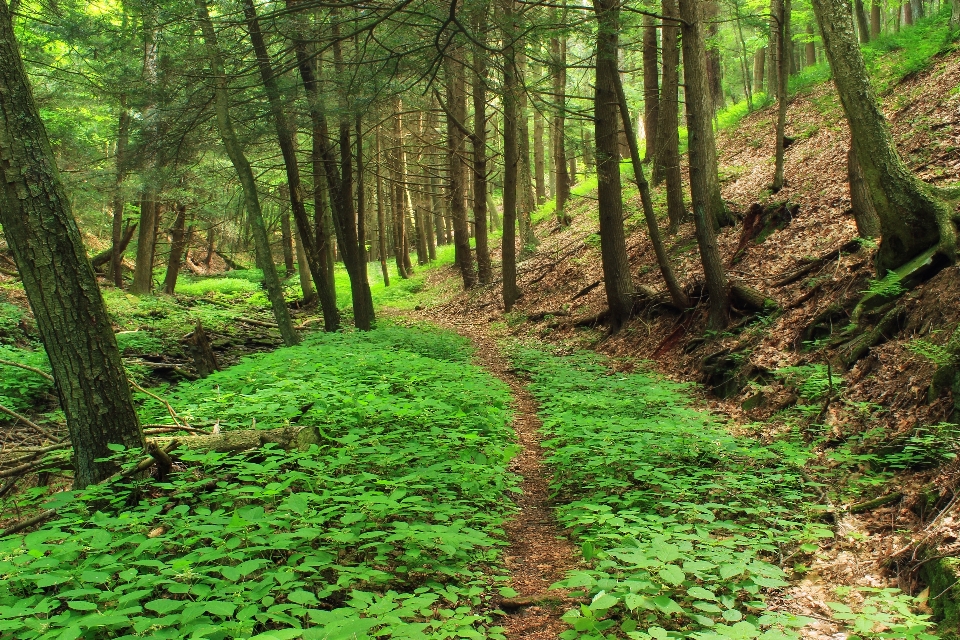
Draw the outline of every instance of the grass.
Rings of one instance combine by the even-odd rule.
[[[404,310],[411,310],[420,305],[428,306],[436,301],[433,294],[427,294],[425,290],[426,275],[431,272],[454,264],[454,245],[437,246],[436,251],[437,260],[426,265],[417,265],[417,254],[411,254],[411,260],[414,265],[414,271],[409,279],[399,278],[394,258],[388,260],[390,287],[384,286],[380,262],[368,262],[368,279],[375,308],[388,307]],[[352,306],[352,296],[348,274],[342,263],[337,263],[335,271],[335,283],[338,307],[344,309]]]
[[[510,429],[507,387],[468,361],[470,348],[461,337],[437,329],[384,326],[374,331],[311,335],[302,345],[254,357],[204,380],[176,387],[168,397],[182,414],[200,425],[217,421],[223,429],[303,424],[320,429],[323,443],[301,452],[266,447],[253,454],[180,453],[182,468],[163,480],[117,481],[85,491],[62,492],[51,497],[19,493],[10,508],[57,507],[59,517],[33,533],[0,541],[0,636],[19,639],[120,637],[357,640],[368,638],[504,638],[489,612],[493,595],[513,593],[500,585],[501,522],[513,507],[504,497],[518,482],[506,467],[515,450]],[[144,422],[165,419],[165,410],[151,400],[140,409]]]

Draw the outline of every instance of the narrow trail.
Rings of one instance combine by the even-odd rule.
[[[541,444],[540,421],[537,415],[537,403],[517,376],[489,333],[486,323],[451,322],[449,318],[431,318],[435,321],[470,339],[476,348],[476,361],[509,386],[513,396],[514,426],[521,449],[511,464],[511,470],[523,478],[517,502],[519,512],[504,526],[509,542],[503,559],[511,577],[510,586],[520,594],[507,602],[503,608],[508,614],[502,625],[511,640],[553,640],[570,627],[559,618],[572,604],[559,592],[549,592],[550,585],[562,579],[576,564],[574,546],[564,535],[556,520],[549,496],[550,471],[544,464],[545,453]]]

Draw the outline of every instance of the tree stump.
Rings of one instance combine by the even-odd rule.
[[[208,336],[202,326],[202,324],[198,319],[194,331],[185,338],[185,342],[193,359],[197,374],[201,377],[206,377],[215,371],[219,371],[219,365]]]

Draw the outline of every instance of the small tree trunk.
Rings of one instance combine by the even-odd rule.
[[[717,0],[705,0],[703,9],[706,17],[707,27],[706,68],[707,76],[711,94],[712,113],[716,113],[726,105],[722,87],[722,68],[719,48],[715,43],[719,36],[719,5]]]
[[[644,108],[645,160],[651,160],[656,153],[658,142],[657,136],[659,117],[659,90],[657,21],[653,16],[643,15],[643,33],[642,44]]]
[[[394,103],[393,132],[391,143],[393,148],[390,153],[389,158],[393,182],[391,196],[392,222],[395,261],[400,279],[407,279],[410,275],[407,270],[404,259],[405,231],[405,198],[403,192],[403,185],[405,181],[402,158],[403,136],[402,118],[401,113],[402,105],[399,99]]]
[[[806,31],[808,38],[808,40],[805,46],[805,67],[814,66],[816,63],[816,47],[813,39],[815,34],[812,22],[807,25]]]
[[[179,203],[176,207],[176,215],[174,224],[170,231],[170,242],[171,246],[164,283],[163,292],[168,295],[174,294],[184,252],[185,244],[186,205]]]
[[[387,261],[387,235],[386,231],[387,225],[383,198],[384,194],[382,182],[382,170],[380,162],[381,154],[381,143],[380,132],[381,126],[377,124],[376,131],[376,156],[377,160],[376,183],[377,214],[378,226],[378,254],[384,286],[390,287],[389,271]]]
[[[286,204],[289,200],[288,189],[286,185],[281,185],[280,192],[280,212],[281,242],[286,276],[292,275],[294,267],[294,261],[293,238],[291,231],[290,216],[290,211]]]
[[[700,19],[695,0],[679,0],[680,16],[683,21],[682,27],[683,57],[685,72],[690,164],[689,172],[697,239],[701,255],[710,302],[708,329],[719,330],[726,326],[728,320],[729,292],[716,240],[713,208],[717,206],[711,195],[713,188],[712,181],[716,179],[716,170],[710,166],[709,153],[713,152],[715,162],[715,145],[709,110],[709,88],[706,79],[704,50]]]
[[[679,27],[676,20],[666,19],[663,24],[662,41],[662,79],[658,127],[660,148],[655,154],[654,185],[665,180],[669,226],[668,233],[672,234],[676,232],[686,216],[683,193],[682,171],[680,165],[679,142],[679,102],[678,98],[680,54],[679,43]],[[665,18],[678,18],[677,0],[662,0],[662,10]]]
[[[514,4],[516,0],[500,0],[502,8],[503,56],[503,138],[504,160],[502,258],[503,280],[503,299],[505,312],[510,312],[519,296],[517,281],[516,256],[516,220],[518,169],[519,162],[517,137],[518,127],[517,121],[518,115],[517,96],[518,84],[515,45]]]
[[[491,283],[493,278],[491,261],[488,244],[488,226],[486,202],[487,182],[487,156],[486,85],[488,78],[486,52],[479,44],[473,48],[474,82],[473,93],[474,121],[473,144],[473,208],[475,228],[475,240],[479,283],[485,285]],[[475,19],[477,37],[483,38],[487,30],[487,4],[480,4]]]
[[[546,200],[546,189],[544,135],[544,118],[541,108],[535,108],[533,117],[534,129],[534,169],[536,200],[538,205],[543,204]]]
[[[879,37],[881,33],[881,0],[872,0],[871,6],[870,25],[870,35],[871,39],[875,39]],[[953,1],[957,7],[960,0],[953,0]]]
[[[294,329],[283,295],[282,288],[273,263],[268,236],[260,207],[254,175],[235,133],[229,111],[229,97],[227,81],[216,36],[205,0],[195,0],[199,20],[215,85],[215,104],[218,128],[228,155],[236,171],[243,190],[248,219],[253,233],[258,263],[264,274],[264,282],[274,315],[285,344],[291,345],[299,343],[299,337]]]
[[[754,59],[753,72],[754,76],[753,85],[756,91],[762,91],[763,89],[765,77],[765,71],[766,47],[761,47],[754,53]]]
[[[149,294],[153,289],[153,262],[156,240],[156,228],[158,216],[158,207],[156,191],[151,187],[146,187],[143,191],[141,197],[141,207],[134,278],[130,288],[130,292],[139,295]]]
[[[789,28],[790,10],[791,0],[779,0],[778,7],[778,66],[779,78],[777,86],[778,114],[776,132],[775,171],[772,186],[773,193],[777,193],[783,188],[785,180],[784,173],[785,129],[787,107],[788,69],[788,51],[785,47],[791,41]]]
[[[219,370],[219,365],[210,340],[205,331],[200,320],[197,320],[194,330],[186,339],[186,343],[189,350],[194,361],[194,365],[198,375],[203,379],[212,373]]]
[[[79,489],[107,478],[115,471],[113,463],[97,462],[112,455],[110,444],[121,444],[136,449],[145,445],[109,316],[71,211],[68,199],[18,51],[7,2],[0,2],[0,158],[0,222],[16,263],[50,363],[71,441],[73,442],[74,488]]]
[[[463,160],[465,136],[455,122],[463,123],[466,119],[466,110],[463,65],[453,59],[457,56],[453,56],[446,61],[447,103],[450,113],[447,126],[448,151],[448,189],[454,233],[455,254],[465,289],[471,289],[476,283],[476,275],[474,271],[472,253],[470,248],[465,195],[465,179],[463,167]]]
[[[868,43],[870,39],[869,35],[870,31],[869,25],[864,7],[863,0],[854,0],[854,8],[856,16],[859,40],[862,44]]]
[[[555,214],[560,225],[565,226],[570,224],[570,218],[566,215],[565,208],[570,195],[570,177],[566,161],[565,126],[565,113],[566,105],[565,96],[566,74],[566,39],[551,38],[551,53],[554,99],[556,104],[553,121],[555,146],[552,154],[554,162],[556,192],[556,207]],[[522,129],[521,131],[521,155],[522,153]],[[525,245],[527,238],[522,238]]]
[[[308,259],[301,240],[298,228],[294,227],[293,231],[295,235],[298,277],[303,295],[303,304],[308,305],[315,301],[317,297],[312,278],[308,265]]]
[[[634,289],[625,245],[619,160],[619,126],[617,88],[618,76],[619,0],[593,0],[597,20],[596,74],[594,112],[598,182],[599,226],[603,272],[610,319],[614,329],[620,328],[632,312]]]
[[[521,239],[522,247],[535,247],[538,243],[532,224],[532,213],[536,206],[530,157],[530,142],[527,91],[520,92],[518,104],[518,152],[519,156],[518,199]],[[523,75],[528,66],[522,43],[517,46],[517,66],[518,79],[523,85]]]
[[[118,289],[123,289],[122,262],[125,245],[121,247],[123,236],[122,230],[123,226],[124,201],[122,186],[126,176],[126,156],[129,137],[130,115],[125,96],[121,94],[116,157],[115,180],[113,199],[112,243],[113,251],[111,257],[109,273]]]
[[[912,26],[914,21],[913,9],[910,1],[908,0],[903,3],[903,24],[907,26]]]

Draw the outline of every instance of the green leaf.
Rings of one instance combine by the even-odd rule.
[[[736,622],[741,620],[743,616],[742,616],[741,612],[735,609],[727,609],[721,614],[724,619],[729,622]]]
[[[148,602],[142,606],[147,609],[163,615],[179,609],[185,604],[184,601],[171,600],[167,599],[159,599]]]
[[[675,586],[681,585],[686,576],[682,570],[674,565],[665,565],[658,573],[661,578],[668,584]]]
[[[204,604],[205,609],[208,613],[225,618],[232,616],[236,608],[236,604],[220,601],[205,601]]]
[[[97,605],[95,603],[84,601],[69,601],[67,603],[68,607],[74,610],[81,611],[89,611],[97,609]]]

